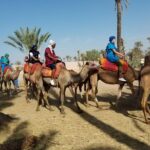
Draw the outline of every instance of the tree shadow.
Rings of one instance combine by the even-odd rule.
[[[124,132],[117,130],[119,129],[116,129],[110,125],[109,125],[102,121],[97,119],[97,118],[91,115],[90,113],[83,111],[83,113],[78,115],[82,118],[82,119],[88,122],[92,125],[100,130],[112,138],[116,140],[116,141],[125,145],[132,149],[140,150],[143,149],[141,150],[146,150],[150,149],[150,146],[145,143],[140,141],[135,138],[130,136],[125,133],[122,133]],[[75,110],[73,109],[72,109],[73,111]],[[69,108],[71,108],[70,106]]]
[[[0,132],[9,131],[9,127],[8,124],[16,120],[18,120],[18,118],[16,118],[11,115],[11,116],[0,112]]]
[[[3,144],[0,144],[0,150],[34,150],[45,150],[56,144],[58,143],[53,142],[53,140],[55,136],[58,132],[56,131],[50,131],[46,134],[42,134],[38,137],[30,134],[27,130],[28,122],[25,121],[25,122],[20,123],[13,131],[13,132],[7,139]]]
[[[83,150],[120,150],[120,149],[112,147],[106,146],[89,146],[91,147],[83,148]]]

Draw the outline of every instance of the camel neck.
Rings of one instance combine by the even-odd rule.
[[[20,70],[16,70],[15,72],[12,72],[12,77],[11,75],[12,80],[13,80],[17,79],[20,73]]]

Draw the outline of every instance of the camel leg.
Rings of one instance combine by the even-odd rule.
[[[6,92],[8,92],[7,83],[8,82],[4,81],[5,91]]]
[[[28,98],[28,80],[24,78],[24,84],[26,96],[26,102],[29,103],[30,102]]]
[[[61,103],[60,110],[62,114],[65,114],[64,106],[65,92],[66,88],[63,86],[61,87],[60,88],[60,101]]]
[[[86,99],[85,106],[87,107],[91,106],[89,104],[89,95],[90,89],[88,85],[88,88],[86,90]]]
[[[134,96],[135,96],[135,92],[134,88],[133,83],[127,83],[130,88],[133,95]]]
[[[145,119],[146,123],[150,123],[149,122],[146,116],[146,110],[147,100],[149,95],[149,91],[148,90],[144,90],[143,96],[142,99],[141,104],[143,111],[143,112]]]
[[[121,83],[123,84],[119,84],[119,86],[117,98],[116,103],[116,107],[118,107],[119,100],[122,94],[122,90],[124,86],[125,83]]]
[[[53,111],[53,109],[49,103],[48,98],[48,93],[44,91],[44,88],[42,91],[44,98],[44,99],[46,103],[46,105],[50,111]],[[43,106],[43,102],[42,100],[42,104]]]
[[[78,104],[77,97],[77,87],[75,87],[75,93],[74,98],[76,107],[77,107],[79,113],[83,112],[82,111]]]
[[[150,116],[150,109],[147,103],[146,108],[147,108],[147,112]]]
[[[3,89],[2,87],[3,83],[3,79],[1,79],[0,86],[0,91],[4,90]]]
[[[71,93],[73,97],[75,94],[73,88],[73,86],[69,86],[70,93]],[[76,86],[75,87],[76,89]]]
[[[39,111],[40,110],[40,106],[41,94],[41,89],[38,89],[37,98],[38,96],[37,103],[36,111]]]
[[[11,85],[11,81],[9,81],[7,82],[9,87],[8,86],[8,90],[9,88],[8,93],[11,98],[12,94]]]
[[[99,104],[97,99],[96,94],[98,90],[97,91],[97,86],[92,85],[92,98],[93,98],[95,103],[97,107],[97,108],[101,108]]]

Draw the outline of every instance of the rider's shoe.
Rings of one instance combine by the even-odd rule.
[[[50,83],[53,87],[55,84],[54,80],[52,79],[51,78]]]
[[[126,81],[122,76],[121,78],[120,76],[119,81],[126,82]]]

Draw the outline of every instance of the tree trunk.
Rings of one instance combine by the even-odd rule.
[[[117,0],[117,4],[116,2],[117,8],[117,46],[119,51],[121,51],[121,27],[122,23],[121,25],[122,17],[122,11],[121,0]]]

